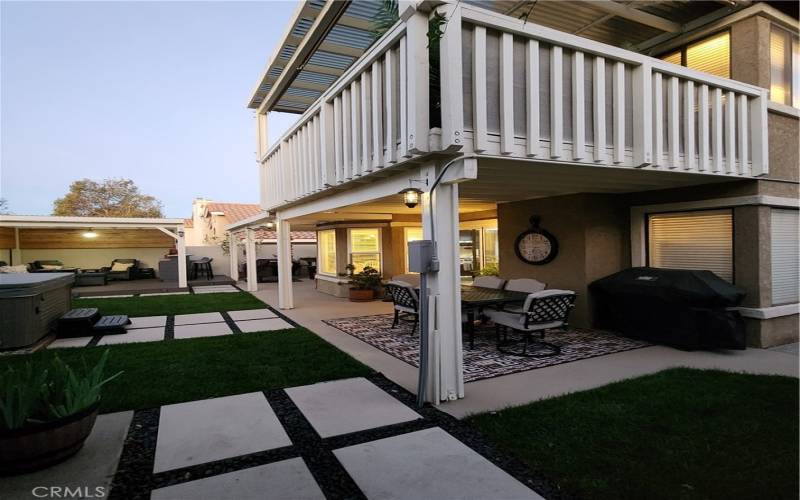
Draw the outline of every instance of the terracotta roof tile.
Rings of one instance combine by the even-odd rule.
[[[187,228],[193,228],[193,219],[189,218],[190,219],[184,219],[184,227]]]
[[[257,204],[222,203],[215,202],[206,204],[206,210],[209,212],[220,212],[224,213],[228,224],[232,224],[244,219],[251,217],[261,212],[261,207]]]
[[[316,241],[316,231],[292,231],[290,237],[292,241],[297,240],[312,240]],[[254,235],[256,240],[277,240],[277,232],[269,230],[257,230]],[[244,240],[245,236],[244,232],[239,233],[240,240]]]

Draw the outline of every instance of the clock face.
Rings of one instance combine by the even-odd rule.
[[[529,231],[522,234],[517,238],[515,251],[520,259],[530,264],[538,265],[547,263],[555,258],[557,251],[557,243],[554,237],[545,231]]]

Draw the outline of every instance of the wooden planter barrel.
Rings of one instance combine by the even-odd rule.
[[[89,407],[75,414],[59,419],[5,432],[0,432],[0,475],[13,475],[43,469],[67,459],[79,451],[92,430],[98,414],[99,401]]]
[[[360,302],[371,301],[375,298],[374,290],[370,289],[363,289],[349,288],[349,301]]]

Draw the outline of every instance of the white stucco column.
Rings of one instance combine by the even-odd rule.
[[[230,275],[231,279],[235,282],[239,282],[238,261],[238,248],[236,240],[235,232],[228,232],[229,253],[230,271]]]
[[[428,273],[429,294],[433,298],[431,315],[434,323],[429,340],[428,400],[435,403],[464,397],[460,282],[459,238],[458,183],[447,184],[442,181],[432,194],[424,192],[422,218],[424,239],[435,239],[439,264],[439,272]],[[431,183],[435,176],[435,170],[431,167],[427,167],[422,169]],[[433,226],[431,222],[431,210],[433,214]]]
[[[188,286],[187,281],[186,250],[185,233],[183,227],[177,227],[175,232],[176,236],[176,246],[178,254],[177,258],[178,262],[178,286],[181,288],[185,288]]]
[[[246,277],[247,281],[247,290],[253,292],[258,290],[256,260],[256,248],[254,234],[254,230],[251,228],[245,228],[246,234],[245,247],[246,257],[247,273]]]
[[[277,238],[278,266],[278,288],[279,308],[284,309],[293,309],[292,264],[291,244],[290,235],[290,223],[284,219],[276,218]]]

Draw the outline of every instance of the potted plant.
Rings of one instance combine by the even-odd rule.
[[[349,282],[350,286],[349,293],[349,299],[356,302],[367,301],[372,301],[375,297],[375,290],[381,285],[381,276],[379,271],[369,266],[365,266],[361,272],[351,274]]]
[[[63,461],[78,452],[91,432],[98,413],[101,387],[118,376],[121,372],[107,378],[102,378],[109,352],[105,351],[97,363],[91,368],[84,366],[84,370],[75,370],[56,355],[42,363],[27,363],[17,367],[10,367],[0,374],[0,475],[13,475],[42,469]]]

